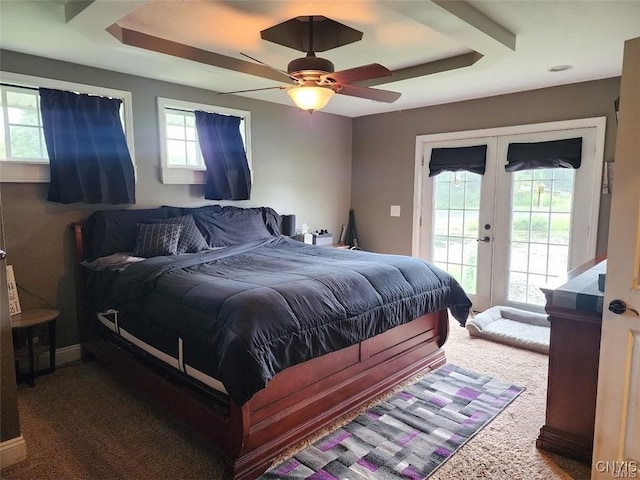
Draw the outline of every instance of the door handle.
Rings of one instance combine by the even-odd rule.
[[[636,316],[640,316],[639,312],[633,308],[629,308],[624,301],[617,299],[610,301],[608,308],[612,313],[619,315],[629,311],[633,312]]]
[[[4,260],[6,257],[6,253],[5,251],[0,249],[0,260]]]
[[[485,236],[485,237],[477,239],[477,242],[482,242],[489,243],[491,239],[490,238],[489,236]]]

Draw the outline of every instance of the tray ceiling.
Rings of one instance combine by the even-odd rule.
[[[329,1],[219,1],[213,0],[167,1],[85,0],[63,1],[1,0],[0,5],[0,38],[1,48],[222,92],[282,85],[272,69],[248,60],[241,52],[281,70],[302,52],[261,39],[261,31],[297,16],[322,15],[364,33],[361,40],[317,54],[333,62],[337,71],[378,62],[394,72],[393,76],[361,83],[403,93],[400,99],[390,104],[340,95],[334,97],[324,111],[352,117],[617,76],[621,73],[624,40],[640,36],[640,1],[573,1],[550,2],[509,0],[491,1]],[[249,97],[290,105],[290,100],[284,91],[276,89],[240,94]],[[547,70],[556,65],[573,65],[569,70],[553,73]]]

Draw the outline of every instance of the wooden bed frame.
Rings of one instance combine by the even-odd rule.
[[[109,331],[96,321],[94,312],[89,312],[85,306],[86,269],[78,263],[77,290],[79,325],[84,358],[96,358],[115,370],[116,374],[160,399],[173,414],[202,432],[221,448],[226,457],[225,478],[244,479],[256,478],[270,467],[274,458],[329,424],[421,371],[436,368],[446,363],[443,347],[448,334],[448,315],[446,310],[431,313],[362,342],[289,368],[275,375],[268,385],[240,407],[221,394],[205,394],[183,378],[173,378],[174,374],[153,360],[131,350],[122,341],[114,342]],[[82,226],[74,223],[76,247],[79,260],[84,258]]]

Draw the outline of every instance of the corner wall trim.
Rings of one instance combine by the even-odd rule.
[[[22,461],[26,459],[27,454],[26,443],[23,436],[21,434],[20,436],[0,443],[0,469],[4,468]]]

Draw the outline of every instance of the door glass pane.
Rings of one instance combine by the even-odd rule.
[[[442,172],[434,178],[434,202],[435,210],[433,216],[434,245],[433,258],[436,264],[453,275],[461,284],[466,292],[473,295],[477,293],[477,264],[478,232],[481,176],[470,172]]]
[[[549,221],[550,217],[548,212],[543,213],[531,213],[531,241],[539,243],[547,243],[549,236]]]
[[[509,276],[508,291],[508,299],[516,302],[527,303],[527,274],[518,272],[511,271]]]
[[[530,238],[530,223],[531,217],[528,212],[520,212],[514,211],[512,214],[511,239],[513,242],[518,241],[523,241],[528,242]]]
[[[464,215],[464,238],[478,238],[479,232],[478,234],[479,212],[476,208],[476,210],[465,210]]]
[[[511,241],[511,246],[510,256],[511,260],[511,272],[519,272],[526,273],[528,268],[529,250],[529,243]]]
[[[454,236],[449,236],[448,241],[448,263],[452,264],[461,265],[462,263],[462,238]]]
[[[568,259],[575,170],[559,168],[517,172],[513,173],[512,204],[511,246],[509,263],[507,299],[510,301],[541,306],[545,306],[545,298],[539,288],[566,274],[568,267]]]
[[[449,227],[449,216],[448,209],[437,209],[435,215],[434,232],[436,236],[441,235],[445,237],[445,244],[447,235],[448,237]]]
[[[447,259],[448,244],[448,240],[446,235],[436,235],[434,238],[434,243],[433,262],[442,262],[446,263]]]

